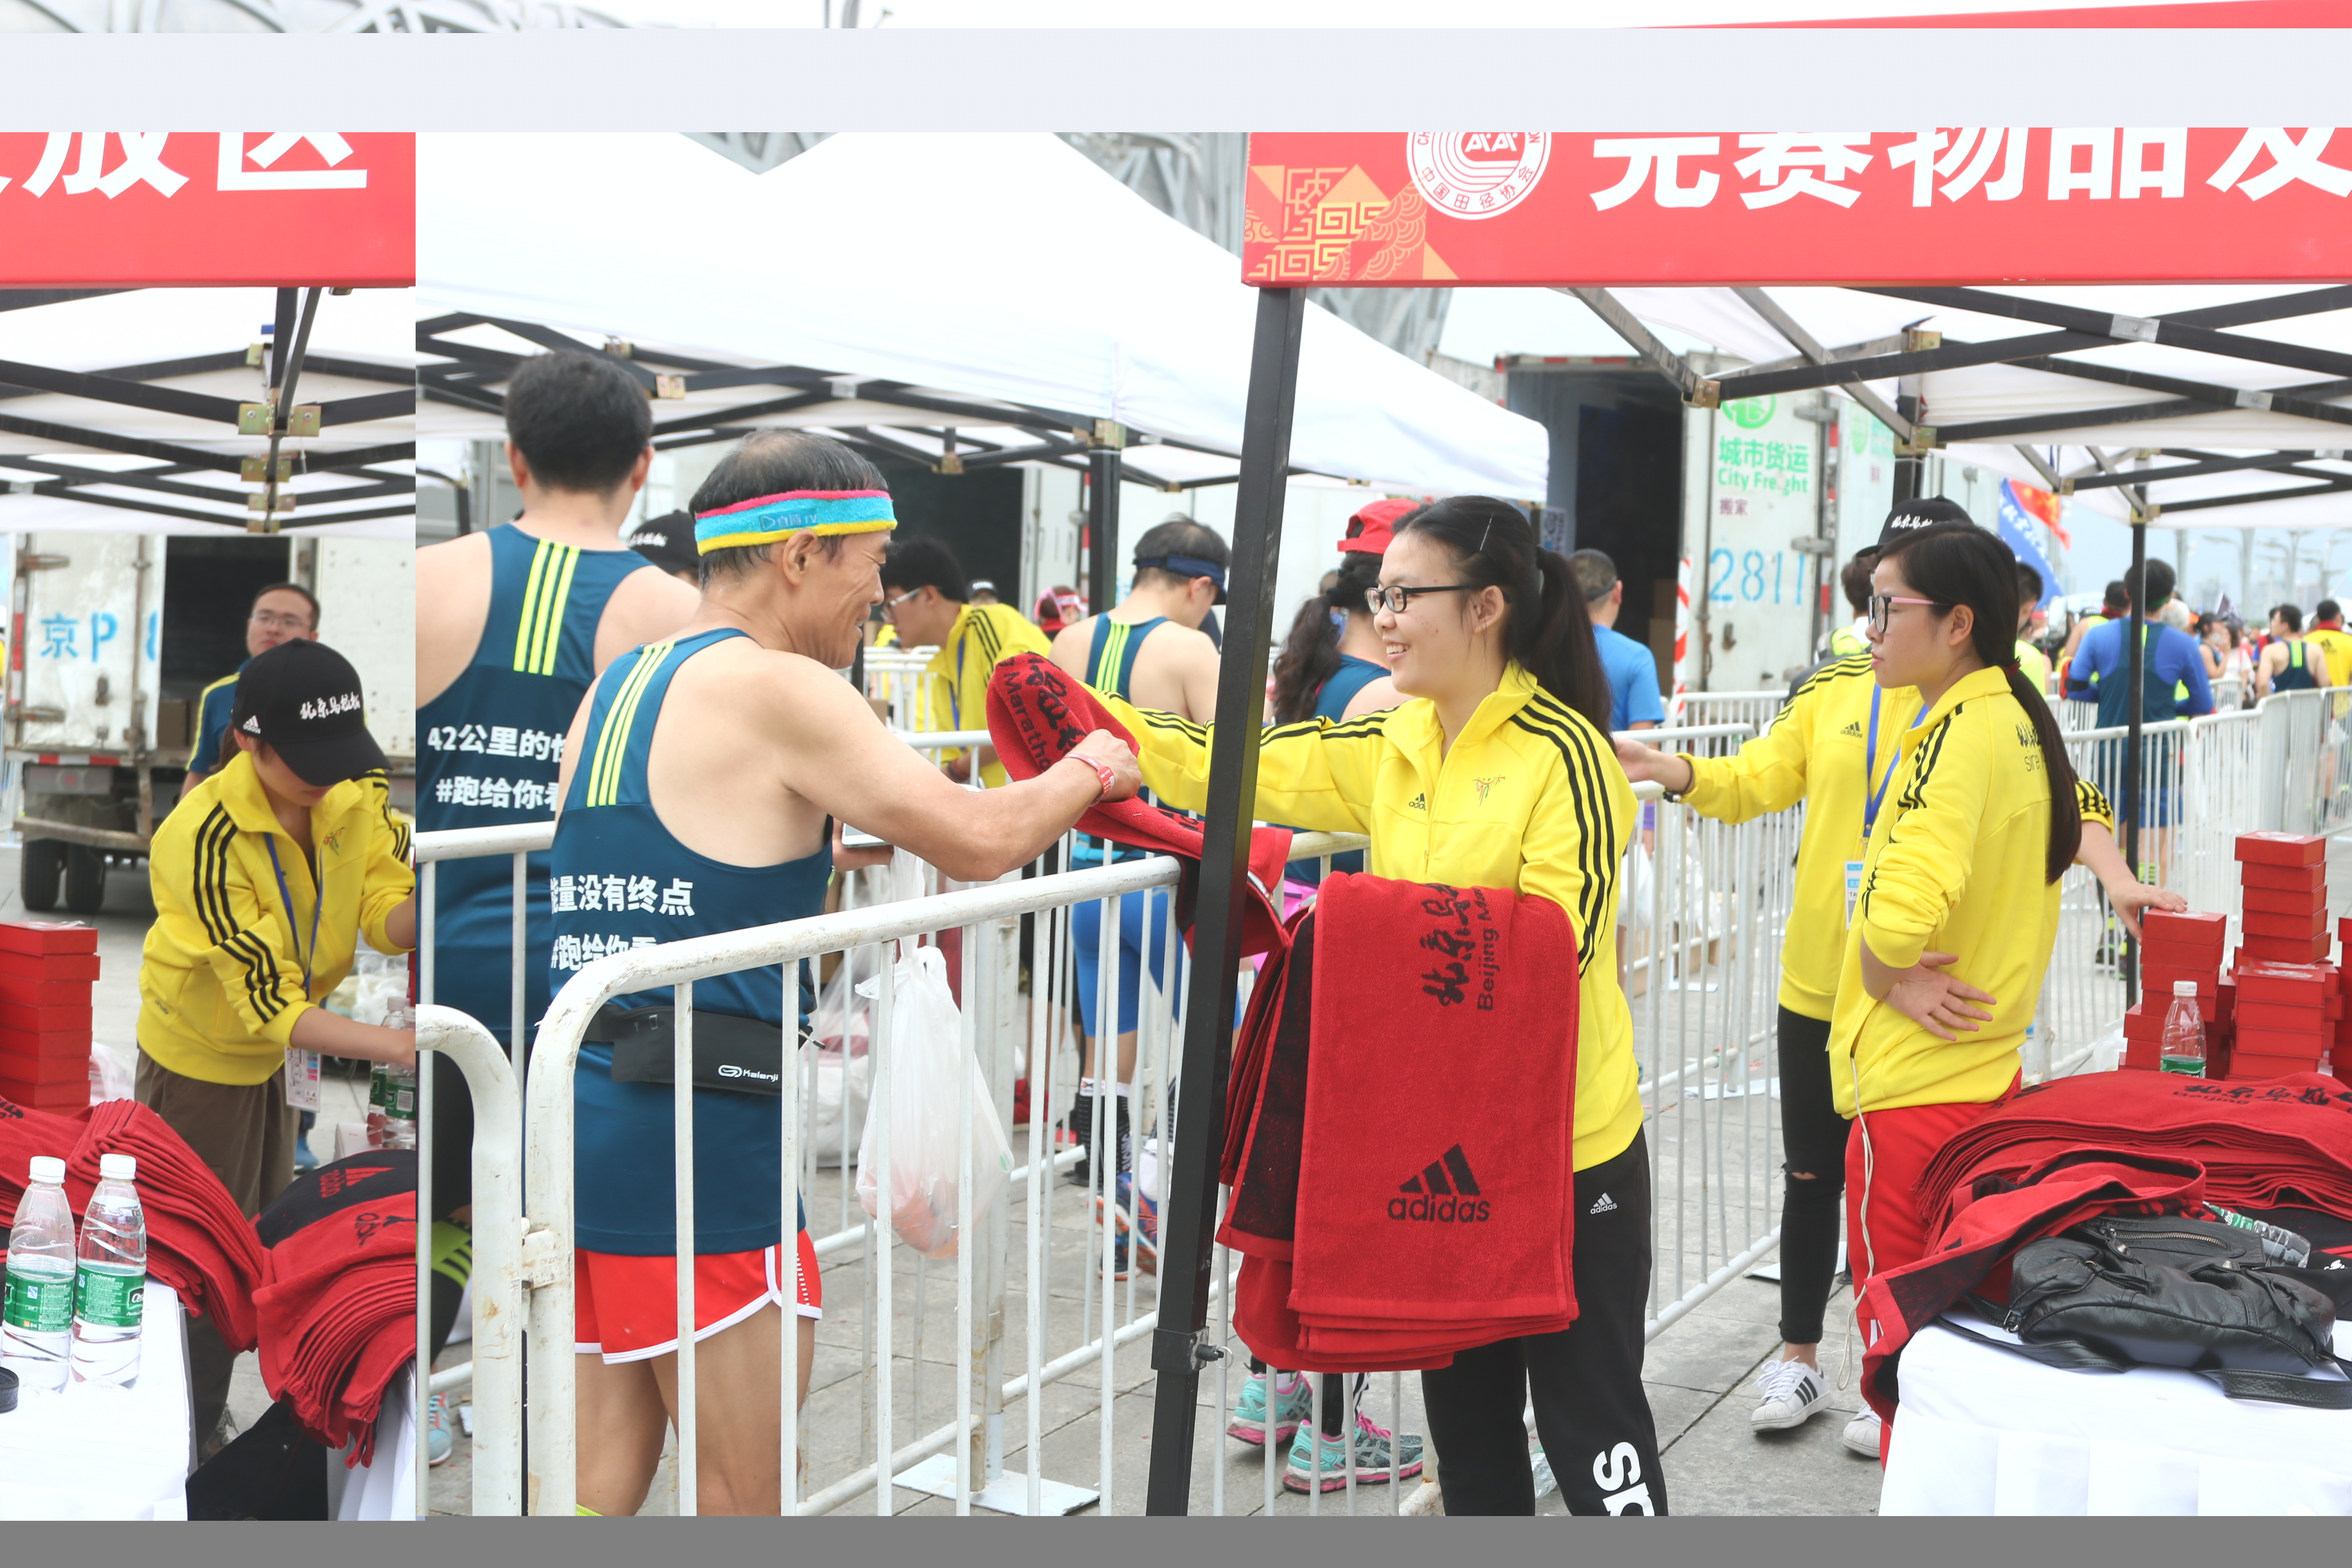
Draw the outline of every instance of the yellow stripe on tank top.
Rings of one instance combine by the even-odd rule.
[[[530,673],[531,665],[532,631],[551,550],[555,548],[549,540],[537,542],[528,574],[522,605],[519,616],[513,665],[515,672]]]
[[[562,554],[554,568],[554,579],[543,594],[531,673],[552,676],[560,655],[562,630],[569,590],[581,554],[577,547],[557,546]]]
[[[643,693],[676,644],[670,641],[646,646],[607,713],[604,728],[598,740],[586,805],[593,806],[614,805],[635,714]]]

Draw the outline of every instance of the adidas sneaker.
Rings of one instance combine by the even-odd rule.
[[[1802,1425],[1828,1403],[1828,1389],[1818,1370],[1801,1360],[1793,1358],[1770,1362],[1758,1380],[1762,1401],[1751,1414],[1751,1429],[1758,1432],[1787,1430]]]

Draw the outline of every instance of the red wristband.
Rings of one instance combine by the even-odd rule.
[[[1099,782],[1097,802],[1108,799],[1114,784],[1114,773],[1107,764],[1090,757],[1076,752],[1073,752],[1065,757],[1064,761],[1076,761],[1088,767],[1094,772]]]

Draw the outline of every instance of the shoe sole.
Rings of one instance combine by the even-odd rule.
[[[1878,1443],[1874,1440],[1866,1447],[1841,1435],[1841,1441],[1849,1452],[1874,1460],[1882,1458]]]
[[[1791,1415],[1765,1418],[1760,1411],[1751,1415],[1751,1428],[1756,1431],[1776,1431],[1791,1429],[1803,1425],[1826,1407],[1826,1396],[1821,1400]]]
[[[1387,1467],[1372,1468],[1358,1468],[1355,1481],[1358,1486],[1388,1484],[1392,1474]],[[1285,1489],[1307,1495],[1313,1489],[1307,1481],[1286,1469],[1284,1482]],[[1348,1479],[1343,1471],[1326,1478],[1320,1489],[1326,1494],[1345,1489]],[[1415,1478],[1422,1473],[1423,1463],[1417,1460],[1400,1467],[1394,1473],[1400,1481]]]
[[[1237,1422],[1229,1425],[1226,1430],[1228,1436],[1253,1447],[1265,1447],[1265,1435],[1262,1427],[1246,1426]],[[1277,1444],[1287,1444],[1298,1429],[1298,1423],[1292,1423],[1286,1426],[1277,1426],[1275,1440]]]

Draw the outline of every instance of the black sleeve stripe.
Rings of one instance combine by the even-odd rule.
[[[1923,802],[1924,791],[1937,763],[1953,721],[1962,710],[1962,706],[1957,706],[1941,720],[1925,739],[1916,755],[1911,776],[1897,802],[1898,808],[1906,811],[1920,807]]]
[[[195,836],[194,856],[194,903],[208,937],[215,945],[221,945],[236,929],[226,893],[228,849],[237,833],[225,807],[216,805],[199,827]]]
[[[2098,786],[2090,780],[2078,776],[2075,781],[2078,813],[2086,819],[2095,816],[2113,819],[2112,804]]]
[[[1870,657],[1867,653],[1844,656],[1822,668],[1807,679],[1786,699],[1774,716],[1775,724],[1789,715],[1799,699],[1833,679],[1870,674]]]
[[[984,613],[975,617],[980,641],[980,645],[987,668],[992,668],[1002,659],[1002,642],[991,619]]]
[[[1601,767],[1599,747],[1588,722],[1560,722],[1539,710],[1535,720],[1524,710],[1510,721],[1524,731],[1550,742],[1561,756],[1571,808],[1579,827],[1578,868],[1584,880],[1576,912],[1584,935],[1580,944],[1580,973],[1589,968],[1597,942],[1595,939],[1613,895],[1617,861],[1622,851],[1606,805],[1606,775]]]
[[[274,993],[274,962],[269,957],[267,948],[251,931],[234,932],[222,945],[223,950],[242,960],[245,971],[245,984],[249,1000],[257,1016],[266,1022],[280,1009]]]
[[[1163,711],[1139,709],[1143,723],[1151,728],[1173,731],[1198,744],[1207,744],[1210,728]]]

